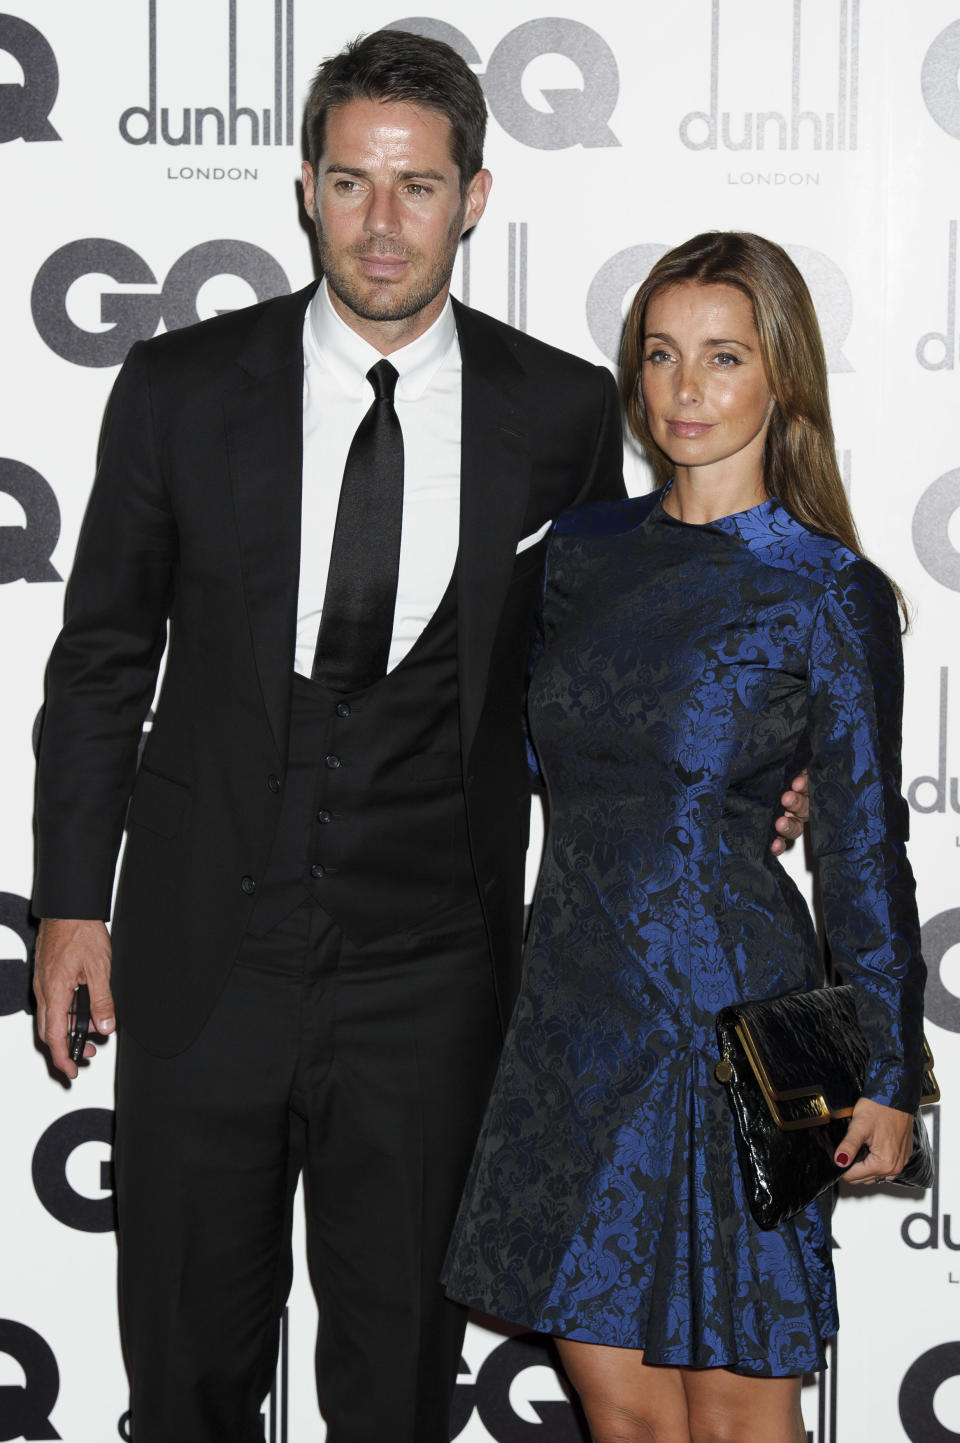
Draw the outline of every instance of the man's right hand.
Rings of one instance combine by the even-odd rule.
[[[74,988],[86,982],[90,996],[92,1029],[105,1036],[115,1030],[115,1014],[110,986],[111,948],[109,935],[103,921],[93,920],[43,919],[40,924],[35,951],[34,988],[38,1006],[38,1034],[49,1049],[54,1066],[72,1080],[78,1076],[78,1067],[68,1057],[68,1016]],[[84,1057],[94,1057],[96,1048],[89,1042],[84,1049]]]

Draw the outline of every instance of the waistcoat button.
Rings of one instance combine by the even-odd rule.
[[[325,869],[322,864],[316,863],[311,866],[310,871],[311,877],[318,879],[324,877]]]
[[[346,718],[351,715],[351,708],[348,702],[341,701],[337,704],[336,711],[337,717]]]
[[[317,813],[317,821],[323,825],[330,823],[333,819],[333,815],[329,810],[323,809]]]
[[[335,754],[330,754],[325,757],[325,764],[330,769],[336,769],[340,767],[341,763],[340,757]]]
[[[254,878],[248,875],[244,875],[241,880],[241,890],[247,895],[252,895],[256,892],[257,884]]]
[[[267,779],[267,784],[271,792],[275,794],[279,793],[280,789],[280,780],[276,775],[271,773]]]

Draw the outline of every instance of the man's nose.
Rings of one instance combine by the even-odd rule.
[[[389,236],[398,234],[401,228],[398,202],[392,188],[379,188],[375,187],[371,194],[364,219],[365,228],[369,234],[377,236]]]

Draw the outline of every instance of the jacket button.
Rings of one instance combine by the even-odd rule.
[[[333,819],[333,815],[329,810],[323,809],[317,812],[317,821],[321,824],[329,824]]]
[[[257,884],[254,878],[246,874],[241,880],[241,890],[247,895],[252,895],[256,892]]]
[[[311,865],[310,872],[311,877],[318,879],[323,877],[325,873],[324,865],[316,863]]]
[[[351,714],[351,708],[348,702],[340,701],[336,707],[336,713],[338,717],[345,718],[349,717]]]
[[[336,769],[340,767],[341,763],[340,757],[335,754],[330,754],[325,757],[325,763],[328,769]]]
[[[276,775],[271,773],[267,779],[268,786],[271,792],[275,794],[279,793],[280,789],[280,780]]]

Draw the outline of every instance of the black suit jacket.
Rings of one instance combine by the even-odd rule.
[[[66,595],[65,624],[50,659],[38,778],[38,863],[33,905],[39,916],[107,918],[125,817],[129,836],[113,922],[114,984],[120,1021],[159,1054],[180,1051],[201,1028],[235,958],[254,902],[243,879],[262,876],[278,817],[290,711],[300,540],[302,433],[302,323],[311,288],[134,345],[119,375],[106,412],[99,465]],[[516,555],[517,543],[571,504],[622,494],[621,428],[615,386],[608,372],[536,341],[480,313],[455,304],[463,365],[458,660],[463,768],[470,837],[502,1012],[508,1014],[517,984],[529,791],[520,723],[530,625],[540,591],[545,541]],[[154,721],[137,771],[138,745],[170,629],[165,669]]]

